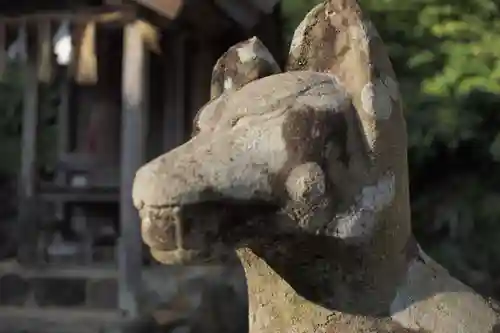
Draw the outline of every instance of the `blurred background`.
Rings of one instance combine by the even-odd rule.
[[[500,298],[500,174],[499,170],[500,154],[500,19],[500,6],[494,0],[361,0],[362,6],[370,16],[386,43],[402,90],[408,127],[411,194],[414,229],[419,241],[426,250],[456,276],[482,293]],[[6,80],[0,81],[0,190],[0,221],[15,219],[12,206],[6,204],[11,198],[20,159],[20,147],[22,95],[21,67],[13,63],[8,66]],[[55,117],[59,103],[57,86],[43,88],[41,104],[42,112],[39,163],[53,159],[56,147]],[[282,0],[282,10],[286,42],[290,41],[293,31],[305,14],[319,0]]]

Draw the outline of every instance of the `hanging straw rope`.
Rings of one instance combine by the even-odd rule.
[[[38,77],[39,81],[46,83],[50,83],[52,81],[54,73],[53,64],[53,54],[52,37],[51,20],[42,20],[38,22],[38,34],[37,38],[38,50]]]

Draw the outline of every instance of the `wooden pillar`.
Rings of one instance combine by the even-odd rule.
[[[140,221],[137,210],[134,208],[131,195],[133,183],[136,171],[144,162],[147,123],[148,95],[147,79],[149,64],[147,51],[144,46],[140,29],[134,24],[129,24],[124,29],[122,75],[122,120],[121,143],[121,165],[120,210],[121,235],[120,239],[119,256],[119,305],[128,315],[133,317],[138,314],[138,306],[137,297],[141,286],[142,248],[142,242],[140,232]]]
[[[27,53],[23,69],[23,85],[24,89],[23,100],[22,132],[21,145],[21,160],[19,180],[19,239],[20,243],[19,248],[19,260],[24,263],[31,263],[35,261],[37,256],[36,249],[37,243],[36,206],[36,201],[35,197],[37,172],[36,164],[37,160],[37,146],[39,99],[39,85],[37,71],[37,61],[36,48],[28,42],[28,36],[25,35],[23,39],[26,44],[26,49]],[[20,34],[27,34],[27,30],[24,26],[20,31]]]
[[[27,199],[33,197],[35,193],[36,171],[37,145],[39,90],[39,85],[37,75],[37,65],[36,54],[32,49],[27,47],[28,51],[27,58],[24,64],[23,75],[24,84],[23,109],[21,150],[20,193],[22,199]]]
[[[186,125],[186,44],[187,40],[185,35],[181,33],[177,33],[171,35],[167,42],[172,44],[164,48],[170,51],[168,65],[167,63],[165,74],[166,91],[164,105],[164,128],[163,133],[164,151],[168,151],[183,143],[187,137],[185,129]]]

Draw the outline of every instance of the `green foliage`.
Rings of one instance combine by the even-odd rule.
[[[497,171],[500,159],[500,66],[500,4],[497,0],[359,0],[366,13],[370,16],[385,41],[400,82],[408,125],[409,151],[413,222],[417,237],[430,252],[457,275],[485,292],[494,292],[500,297],[500,248],[496,245],[500,238],[500,175]],[[284,12],[287,16],[286,33],[289,37],[309,8],[321,1],[283,0]]]

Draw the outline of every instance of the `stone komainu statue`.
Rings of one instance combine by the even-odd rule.
[[[211,101],[201,109],[196,119],[196,133],[190,141],[148,163],[137,172],[133,192],[134,201],[142,220],[142,234],[154,257],[164,264],[205,262],[226,259],[236,253],[244,267],[248,285],[250,333],[301,332],[385,332],[486,333],[498,328],[498,315],[494,305],[454,278],[422,251],[411,235],[408,183],[406,131],[397,80],[380,36],[354,0],[329,0],[312,9],[295,31],[286,71],[282,73],[270,54],[256,38],[237,44],[221,57],[214,69]]]

